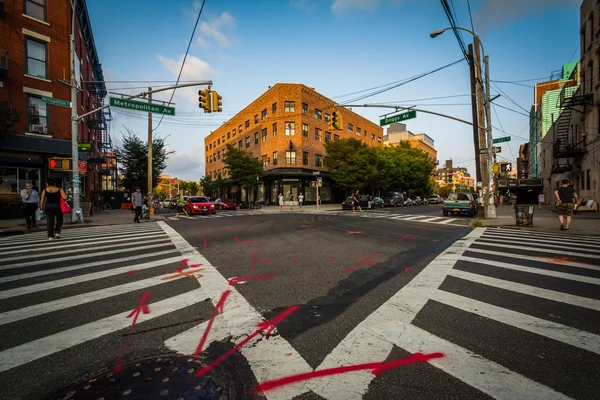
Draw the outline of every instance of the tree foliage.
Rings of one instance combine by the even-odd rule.
[[[13,124],[19,121],[21,113],[11,108],[7,102],[0,102],[0,139],[6,138],[12,131]]]
[[[439,186],[438,191],[438,195],[445,198],[454,190],[454,185],[450,183],[447,183],[447,184]]]
[[[378,148],[371,147],[354,138],[331,142],[326,144],[327,155],[326,160],[330,173],[339,186],[346,190],[367,189],[373,193],[377,190],[395,190],[404,191],[411,195],[428,196],[434,191],[434,185],[430,175],[434,168],[434,164],[426,153],[418,149],[410,147],[409,142],[401,142],[398,146]]]
[[[219,173],[214,181],[214,188],[218,197],[222,197],[223,196],[223,192],[225,188],[225,181],[222,177],[220,173]]]
[[[121,182],[123,187],[131,191],[136,187],[140,187],[143,194],[148,192],[148,143],[143,141],[128,128],[124,127],[127,133],[123,135],[123,144],[115,150],[118,160],[119,170],[123,177]],[[152,141],[152,187],[154,188],[158,183],[160,175],[166,167],[166,161],[169,155],[173,153],[167,151],[163,137],[155,137]]]
[[[264,172],[262,162],[256,158],[249,152],[235,148],[230,144],[228,144],[226,153],[223,157],[223,161],[226,165],[233,183],[240,185],[248,191],[253,189],[257,183],[257,177],[262,176]]]
[[[203,195],[211,197],[214,197],[215,187],[214,183],[211,177],[207,175],[202,178],[200,182],[200,186],[202,190]]]

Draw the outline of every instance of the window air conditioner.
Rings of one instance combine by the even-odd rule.
[[[47,128],[42,125],[38,124],[32,124],[31,127],[31,131],[34,133],[39,133],[44,134]]]

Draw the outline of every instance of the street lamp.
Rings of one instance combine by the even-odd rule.
[[[484,188],[484,207],[485,217],[490,218],[496,218],[496,211],[493,202],[491,202],[491,191],[493,180],[493,164],[492,160],[493,154],[493,146],[490,105],[492,100],[490,98],[489,63],[489,58],[485,54],[484,47],[478,36],[471,30],[459,27],[453,28],[451,27],[443,29],[432,31],[429,37],[434,38],[451,29],[458,29],[470,33],[474,38],[476,64],[480,65],[478,48],[480,47],[483,55],[485,68],[485,101],[483,97],[484,92],[482,82],[479,80],[479,101],[476,106],[482,106],[485,116],[486,121],[485,126],[485,135],[481,134],[477,135],[475,126],[480,124],[473,124],[474,128],[474,133],[476,156],[476,166],[478,176],[482,179],[482,185]],[[471,72],[471,83],[472,93],[475,86],[474,78],[477,76],[473,73],[475,69],[474,61],[472,57],[471,50],[469,61]],[[486,158],[485,173],[481,173],[480,147],[485,149]],[[475,120],[477,113],[474,103],[473,118]],[[477,74],[482,72],[477,67]],[[478,145],[478,142],[484,144],[484,146]],[[479,140],[476,139],[479,135]],[[485,145],[487,140],[487,147]]]

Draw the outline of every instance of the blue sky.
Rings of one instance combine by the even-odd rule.
[[[175,117],[153,117],[154,134],[167,138],[168,147],[175,152],[168,158],[166,173],[184,180],[199,180],[204,174],[204,137],[277,82],[300,82],[343,104],[354,97],[348,94],[405,79],[459,60],[463,56],[451,30],[432,40],[428,35],[431,31],[448,27],[449,23],[439,0],[207,0],[183,70],[181,81],[212,80],[213,86],[223,97],[223,113],[204,114],[198,107],[197,88],[176,90],[173,100],[177,111]],[[499,93],[494,84],[505,93],[495,103],[492,122],[495,136],[513,135],[511,143],[502,143],[501,159],[516,160],[519,145],[528,139],[528,117],[518,114],[530,109],[533,99],[533,83],[546,80],[566,62],[579,60],[579,0],[470,0],[474,28],[490,58],[491,81],[522,81],[516,84],[492,82],[492,95]],[[143,2],[105,0],[87,2],[96,44],[109,91],[120,93],[138,93],[146,87],[174,84],[202,2],[197,0],[147,1]],[[360,101],[364,103],[387,103],[421,108],[471,120],[468,64],[463,62],[418,80]],[[434,139],[441,165],[448,158],[475,173],[471,126],[419,112],[417,118],[406,122],[413,133],[425,133]],[[147,137],[147,114],[113,109],[112,135],[118,144],[126,126],[143,138]],[[467,0],[451,0],[460,27],[471,28]],[[354,108],[355,112],[377,123],[386,109]],[[171,92],[165,92],[154,97],[168,101]],[[470,34],[464,33],[465,44],[471,42]]]

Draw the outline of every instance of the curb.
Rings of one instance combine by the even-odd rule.
[[[9,236],[14,235],[25,234],[25,230],[23,229],[0,229],[0,236]]]

